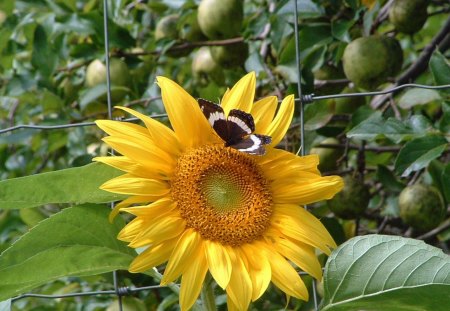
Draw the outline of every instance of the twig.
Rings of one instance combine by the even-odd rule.
[[[430,238],[450,228],[450,218],[449,218],[441,224],[441,225],[430,231],[417,237],[416,239],[425,240]]]
[[[416,62],[413,63],[397,80],[394,86],[400,85],[414,81],[417,77],[427,69],[428,63],[431,56],[436,47],[442,52],[445,52],[450,46],[450,18],[448,18],[444,26],[439,32],[432,40],[424,49],[419,56]],[[385,95],[374,99],[371,103],[372,108],[376,109],[389,99],[389,95]],[[393,86],[389,86],[390,89]]]

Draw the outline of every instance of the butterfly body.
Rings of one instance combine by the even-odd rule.
[[[255,125],[252,115],[237,109],[230,110],[228,116],[225,116],[225,112],[223,111],[222,107],[210,101],[203,99],[198,99],[198,102],[202,111],[210,124],[217,134],[223,140],[226,147],[231,147],[245,153],[257,155],[265,155],[265,150],[264,145],[271,144],[271,137],[266,135],[252,134],[255,130]]]

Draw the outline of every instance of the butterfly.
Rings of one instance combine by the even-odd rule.
[[[264,145],[271,144],[271,137],[266,135],[254,134],[255,124],[252,115],[246,112],[236,109],[231,110],[226,118],[223,108],[219,105],[207,100],[199,98],[198,102],[201,109],[211,126],[218,135],[225,143],[225,147],[231,147],[245,153],[255,155],[265,155],[265,150]]]

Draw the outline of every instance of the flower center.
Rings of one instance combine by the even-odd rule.
[[[206,239],[220,242],[225,245],[237,246],[245,243],[249,243],[259,238],[268,227],[272,210],[272,198],[267,181],[261,172],[259,167],[251,156],[222,145],[209,145],[190,150],[183,154],[178,160],[175,176],[172,181],[172,196],[178,207],[182,217],[186,220],[187,226],[196,230]]]

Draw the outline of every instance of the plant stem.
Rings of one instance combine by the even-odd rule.
[[[203,307],[204,311],[217,311],[217,309],[215,301],[215,296],[213,290],[212,276],[208,273],[205,278],[205,280],[201,293],[201,298],[203,305]]]

